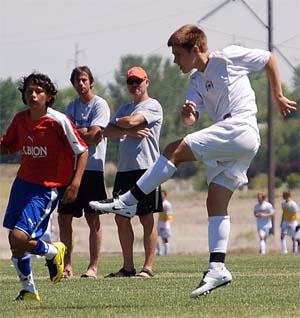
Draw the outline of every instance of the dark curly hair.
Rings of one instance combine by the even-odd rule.
[[[23,77],[18,87],[19,90],[22,94],[22,99],[25,105],[27,105],[27,103],[25,97],[25,92],[28,86],[33,85],[37,85],[43,88],[48,96],[49,96],[49,100],[45,103],[47,107],[51,107],[54,103],[56,97],[57,91],[56,87],[48,76],[44,74],[35,72],[26,77]]]

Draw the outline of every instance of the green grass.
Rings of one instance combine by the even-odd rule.
[[[13,301],[19,291],[20,287],[13,268],[9,260],[0,260],[0,317],[86,317],[176,317],[180,318],[189,317],[256,317],[299,317],[300,311],[299,291],[300,287],[300,255],[268,255],[264,256],[245,254],[232,254],[228,256],[227,265],[232,273],[234,279],[231,286],[217,289],[211,295],[193,299],[189,298],[190,291],[196,286],[200,278],[199,271],[206,269],[206,256],[184,255],[156,258],[155,277],[151,279],[140,279],[136,278],[122,279],[110,279],[84,280],[77,278],[70,280],[65,280],[55,286],[49,283],[45,266],[43,261],[33,260],[33,269],[37,286],[42,300],[38,303]],[[102,275],[119,269],[120,257],[103,255],[101,260],[100,271]],[[84,270],[87,264],[87,258],[74,258],[74,272],[79,276]],[[137,269],[142,266],[142,258],[137,256]]]

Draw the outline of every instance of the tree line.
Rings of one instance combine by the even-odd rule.
[[[149,92],[150,96],[159,100],[163,108],[164,114],[164,121],[161,133],[160,144],[162,150],[170,142],[183,137],[189,132],[195,131],[195,127],[189,128],[182,125],[180,119],[180,109],[185,100],[185,95],[188,83],[188,76],[182,75],[177,66],[169,60],[157,55],[153,55],[146,57],[135,55],[127,55],[122,57],[114,76],[114,82],[105,86],[97,79],[94,84],[94,93],[106,99],[110,106],[112,115],[120,105],[131,100],[126,83],[126,70],[134,65],[139,65],[145,68],[150,79]],[[299,174],[300,170],[300,113],[299,109],[284,119],[276,111],[274,132],[276,163],[276,177],[283,182],[292,174]],[[266,174],[268,169],[267,154],[267,81],[264,71],[250,75],[252,86],[255,91],[258,108],[258,120],[261,136],[261,146],[247,174],[250,179],[262,174]],[[22,102],[20,93],[17,88],[18,83],[10,78],[0,80],[0,135],[4,134],[15,113],[25,108]],[[77,95],[70,82],[70,87],[59,89],[54,108],[63,112],[68,103]],[[284,93],[288,98],[295,100],[300,104],[300,65],[294,72],[292,89],[283,85]],[[193,176],[203,169],[201,163],[188,163],[181,166],[176,175],[179,179]],[[109,141],[107,152],[107,162],[117,162],[118,142]],[[18,155],[1,156],[0,163],[14,163],[18,161]],[[205,114],[197,125],[196,129],[201,129],[210,125],[210,118]]]

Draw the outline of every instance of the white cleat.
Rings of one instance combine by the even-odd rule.
[[[213,290],[219,287],[224,286],[231,283],[232,279],[232,276],[230,272],[225,268],[221,269],[210,269],[204,273],[203,277],[200,283],[196,289],[192,291],[191,295],[190,296],[191,298],[195,298],[202,295],[206,295],[210,293]]]
[[[129,206],[124,203],[118,198],[112,198],[114,199],[109,199],[98,201],[91,201],[90,200],[89,205],[92,209],[102,212],[100,211],[107,213],[112,213],[123,216],[127,218],[132,218],[134,215],[135,217],[137,205],[131,205]]]

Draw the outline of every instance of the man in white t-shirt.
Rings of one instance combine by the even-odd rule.
[[[172,177],[180,163],[201,160],[205,163],[206,168],[208,187],[208,195],[206,203],[208,215],[208,236],[210,257],[208,266],[198,286],[191,294],[192,298],[207,294],[214,289],[230,283],[232,279],[231,273],[225,268],[225,260],[230,230],[230,219],[227,211],[229,202],[234,191],[248,181],[246,172],[260,145],[260,138],[256,119],[257,107],[255,101],[255,95],[247,75],[252,72],[259,71],[265,68],[270,82],[273,99],[282,115],[286,115],[296,109],[296,103],[283,96],[278,67],[273,53],[258,49],[250,49],[237,46],[230,46],[220,51],[209,52],[205,33],[195,25],[185,25],[172,34],[168,42],[174,56],[174,63],[178,65],[184,74],[196,70],[191,76],[185,102],[182,107],[181,114],[183,125],[193,126],[201,116],[204,110],[208,112],[213,122],[210,127],[194,132],[168,145],[160,157],[137,182],[135,187],[110,203],[100,202],[93,204],[99,209],[118,214],[125,213],[133,215],[135,204],[158,185]]]
[[[254,216],[256,217],[257,231],[259,236],[260,242],[260,247],[259,251],[262,255],[266,254],[266,240],[270,233],[272,228],[272,217],[274,214],[274,209],[271,203],[266,201],[266,195],[261,192],[257,194],[257,198],[258,202],[255,206],[254,209]]]

